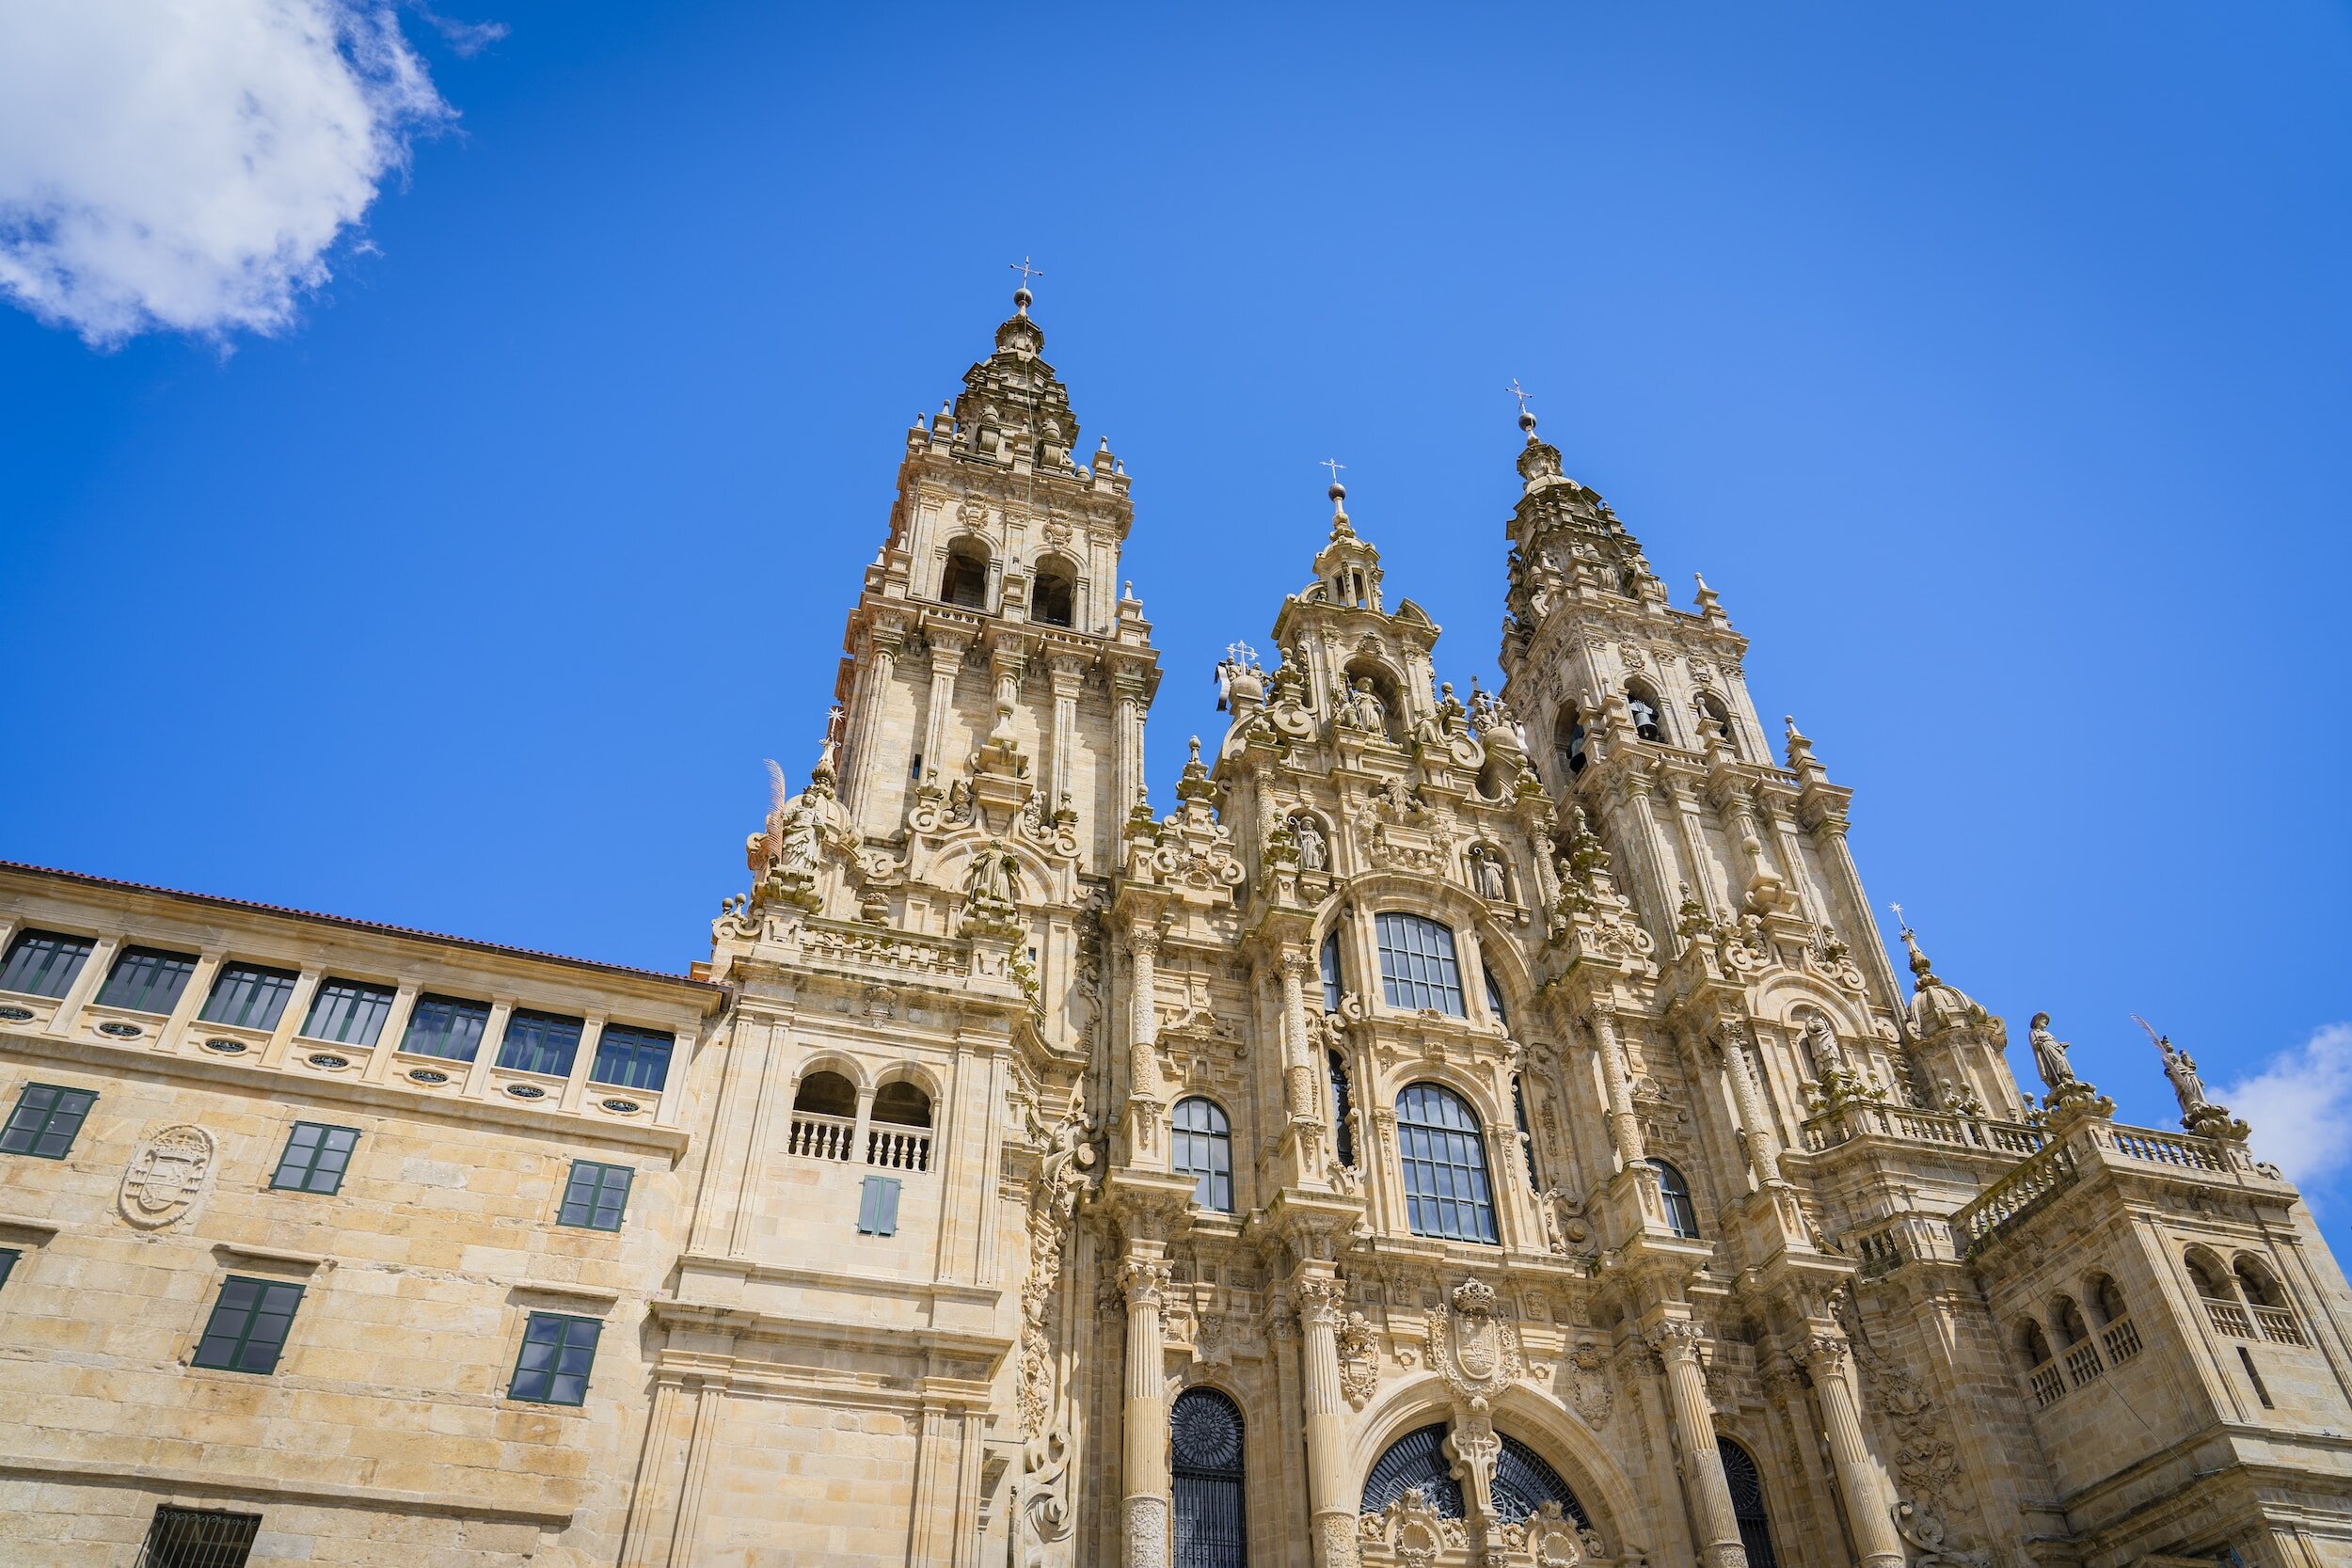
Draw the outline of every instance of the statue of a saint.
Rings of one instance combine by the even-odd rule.
[[[2047,1089],[2053,1091],[2077,1081],[2068,1059],[2069,1045],[2056,1037],[2049,1028],[2050,1017],[2045,1011],[2033,1015],[2029,1028],[2029,1042],[2038,1070]]]
[[[1301,815],[1293,818],[1291,825],[1296,847],[1299,868],[1304,871],[1322,872],[1328,869],[1329,858],[1327,842],[1312,817]]]
[[[1344,705],[1344,710],[1351,727],[1374,733],[1386,733],[1387,709],[1375,690],[1370,676],[1359,676],[1354,682]]]
[[[2168,1036],[2159,1036],[2146,1021],[2134,1015],[2163,1057],[2165,1074],[2172,1085],[2185,1120],[2212,1106],[2194,1062],[2186,1053],[2172,1046]]]
[[[1507,880],[1498,853],[1482,848],[1472,852],[1470,863],[1474,889],[1480,898],[1492,902],[1503,902],[1508,900]]]
[[[1009,850],[1000,844],[991,844],[976,853],[966,873],[964,891],[973,903],[1003,906],[1014,903],[1018,897],[1020,873],[1018,861]]]

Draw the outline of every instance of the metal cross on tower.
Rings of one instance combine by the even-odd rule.
[[[1020,262],[1008,264],[1009,270],[1015,270],[1023,275],[1022,288],[1026,289],[1032,277],[1043,276],[1041,269],[1036,269],[1030,263],[1030,258],[1025,255]]]
[[[1532,394],[1526,392],[1516,378],[1505,389],[1518,400],[1520,411],[1523,415],[1528,411],[1527,404]]]
[[[1338,475],[1346,466],[1333,459],[1327,459],[1322,461],[1317,465],[1325,467],[1330,471],[1333,484],[1339,483]]]

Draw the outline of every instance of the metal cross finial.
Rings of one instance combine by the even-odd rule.
[[[1326,467],[1331,473],[1332,483],[1339,483],[1338,475],[1346,466],[1335,460],[1327,459],[1322,461],[1317,465]]]
[[[1899,928],[1908,933],[1909,929],[1902,907],[1899,903],[1890,903],[1889,909],[1897,915]]]
[[[1518,400],[1521,414],[1527,413],[1528,401],[1533,394],[1526,392],[1515,376],[1513,381],[1505,389]]]
[[[1030,258],[1025,255],[1021,261],[1016,263],[1009,263],[1009,269],[1020,272],[1023,276],[1022,287],[1026,288],[1031,277],[1043,276],[1041,269],[1036,269],[1030,263]]]

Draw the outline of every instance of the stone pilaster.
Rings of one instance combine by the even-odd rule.
[[[1685,1320],[1667,1319],[1647,1329],[1645,1338],[1663,1364],[1668,1402],[1681,1455],[1682,1481],[1698,1537],[1699,1559],[1705,1568],[1746,1568],[1747,1562],[1717,1444],[1700,1356],[1701,1333],[1695,1325]]]
[[[1346,1416],[1336,1336],[1344,1305],[1344,1289],[1335,1277],[1309,1275],[1293,1286],[1301,1327],[1302,1400],[1308,1468],[1311,1559],[1313,1568],[1356,1568],[1356,1502],[1349,1486],[1344,1424]]]
[[[1893,1526],[1889,1506],[1867,1449],[1858,1408],[1849,1374],[1850,1355],[1846,1338],[1837,1332],[1816,1332],[1802,1352],[1820,1402],[1837,1483],[1863,1568],[1902,1568],[1906,1554]]]
[[[1626,1058],[1616,1032],[1615,1008],[1601,1002],[1593,1006],[1590,1021],[1601,1064],[1612,1141],[1622,1166],[1630,1167],[1646,1162],[1645,1145],[1632,1103]]]
[[[1168,1416],[1160,1308],[1171,1275],[1168,1263],[1156,1258],[1132,1255],[1120,1266],[1120,1284],[1126,1302],[1125,1370],[1122,1418],[1122,1522],[1125,1544],[1123,1568],[1166,1568],[1168,1562],[1170,1484],[1168,1458]]]

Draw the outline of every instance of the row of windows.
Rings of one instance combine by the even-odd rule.
[[[244,962],[222,964],[198,1021],[265,1032],[278,1027],[299,977],[294,971]],[[305,1038],[368,1049],[376,1045],[397,993],[390,987],[330,976],[320,984],[299,1034]],[[119,954],[96,999],[99,1006],[166,1016],[175,1008],[198,963],[197,955],[130,946]],[[0,967],[0,990],[53,999],[64,997],[95,945],[88,938],[29,929],[13,940]],[[427,993],[417,998],[399,1050],[469,1064],[479,1053],[492,1009],[486,1002]],[[510,1013],[496,1062],[501,1069],[569,1077],[584,1029],[583,1018],[516,1007]],[[675,1039],[663,1032],[608,1022],[601,1031],[589,1079],[596,1084],[658,1093],[664,1087]]]
[[[986,610],[991,555],[984,542],[970,537],[958,539],[950,547],[943,571],[939,599],[947,605],[978,610]],[[1065,628],[1073,626],[1075,603],[1075,568],[1057,557],[1041,558],[1033,570],[1028,618],[1038,624]]]
[[[1623,690],[1638,739],[1665,744],[1676,743],[1666,725],[1665,709],[1654,690],[1638,679],[1629,680]],[[1563,765],[1571,774],[1580,773],[1587,763],[1586,726],[1576,704],[1562,707],[1555,724],[1554,746]],[[1692,717],[1701,733],[1713,733],[1735,756],[1740,755],[1736,726],[1727,704],[1714,692],[1700,692],[1692,701]]]
[[[91,1090],[29,1082],[24,1085],[0,1132],[0,1152],[59,1160],[66,1158],[98,1096]],[[294,1122],[268,1184],[273,1189],[326,1196],[338,1195],[361,1135],[358,1129],[307,1121]],[[634,1167],[575,1159],[571,1164],[556,1222],[562,1225],[604,1230],[619,1230],[634,1175]]]

